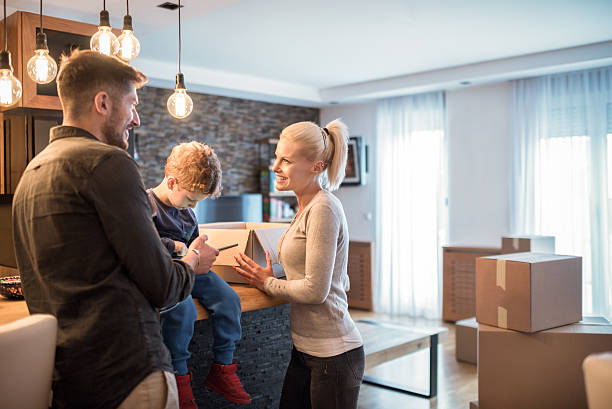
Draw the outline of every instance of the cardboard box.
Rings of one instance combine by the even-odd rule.
[[[478,330],[478,403],[481,409],[584,409],[588,407],[582,370],[582,362],[591,353],[609,351],[612,346],[612,325],[600,317],[602,324],[586,321],[531,334],[523,333],[480,324]]]
[[[554,236],[504,236],[502,239],[502,253],[531,252],[553,254],[555,251],[555,240]]]
[[[224,222],[218,223],[199,224],[199,235],[207,234],[208,238],[207,244],[217,248],[236,243],[239,246],[221,251],[212,267],[213,271],[227,282],[236,283],[247,283],[244,279],[236,273],[233,267],[238,265],[234,258],[239,252],[248,256],[261,266],[266,266],[265,252],[269,252],[272,260],[275,277],[285,276],[284,271],[278,260],[277,245],[281,237],[289,225],[282,223]]]
[[[455,332],[456,354],[456,360],[477,365],[477,331],[478,325],[475,317],[467,319],[461,320],[456,322]]]
[[[582,317],[582,270],[581,257],[533,253],[515,253],[479,258],[476,262],[476,318],[479,323],[526,332],[534,332],[580,321]]]

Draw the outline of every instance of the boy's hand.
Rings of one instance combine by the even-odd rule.
[[[174,241],[174,250],[175,254],[179,257],[182,257],[186,255],[188,250],[187,245],[186,247],[185,243],[178,241]]]
[[[197,250],[199,253],[199,263],[196,262],[195,270],[196,274],[205,274],[209,272],[216,258],[219,253],[217,249],[206,244],[206,240],[208,239],[206,235],[202,235],[197,238],[193,241],[189,247],[189,250]],[[196,252],[193,251],[188,253],[187,257]]]

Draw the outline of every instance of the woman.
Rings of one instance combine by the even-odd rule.
[[[350,288],[347,273],[348,245],[349,241],[346,219],[340,201],[329,192],[338,188],[344,176],[347,154],[348,128],[338,119],[321,128],[312,122],[300,122],[289,126],[282,131],[276,151],[276,158],[273,169],[276,175],[276,190],[294,191],[297,197],[299,211],[278,244],[279,261],[283,264],[287,280],[274,279],[269,254],[266,267],[261,267],[242,253],[236,259],[238,265],[236,271],[264,293],[289,299],[291,303],[291,333],[294,347],[283,385],[280,408],[346,409],[357,407],[358,395],[364,369],[364,355],[362,338],[348,312],[346,291]]]

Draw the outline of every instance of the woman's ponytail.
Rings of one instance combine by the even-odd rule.
[[[345,171],[347,158],[348,142],[348,137],[349,133],[347,125],[339,119],[337,119],[328,123],[324,129],[325,136],[329,138],[329,142],[325,149],[324,155],[326,158],[326,176],[323,184],[330,192],[338,189],[345,176]]]

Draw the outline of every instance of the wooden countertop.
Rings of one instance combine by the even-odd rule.
[[[243,284],[229,284],[238,294],[241,300],[242,312],[249,311],[280,305],[289,302],[280,298],[268,296],[257,289]],[[0,295],[0,325],[8,323],[28,316],[29,314],[25,301],[21,300],[8,300]],[[208,313],[197,300],[194,300],[198,313],[197,320],[208,319],[209,315]]]

